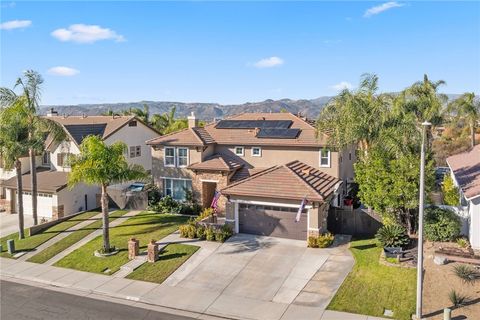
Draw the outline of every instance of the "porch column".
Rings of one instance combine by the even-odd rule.
[[[235,228],[235,233],[239,233],[239,206],[238,202],[234,202],[234,210]]]

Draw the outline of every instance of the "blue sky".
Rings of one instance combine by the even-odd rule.
[[[24,69],[35,69],[45,76],[42,104],[70,104],[156,100],[198,102],[239,103],[283,98],[306,99],[335,94],[341,86],[356,87],[361,73],[370,72],[379,74],[381,91],[399,91],[428,74],[432,80],[444,79],[448,85],[442,90],[447,93],[480,92],[480,2],[465,2],[359,2],[107,2],[21,2],[2,1],[0,21],[1,66],[0,85],[11,87]]]

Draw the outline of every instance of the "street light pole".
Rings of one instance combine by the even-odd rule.
[[[417,281],[416,304],[416,319],[420,320],[422,315],[422,302],[423,280],[423,230],[424,210],[425,168],[425,155],[426,133],[427,127],[432,124],[426,121],[422,123],[422,140],[421,151],[420,174],[420,179],[419,202],[419,212],[418,235],[418,247],[417,270]]]

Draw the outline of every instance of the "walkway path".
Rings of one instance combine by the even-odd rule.
[[[74,244],[50,259],[43,264],[46,265],[52,265],[66,256],[75,250],[79,248],[95,238],[102,235],[103,230],[100,228],[87,236],[78,242]],[[117,226],[124,222],[128,219],[136,215],[142,211],[135,210],[137,211],[130,211],[122,216],[117,218],[109,224],[109,227],[112,228]]]
[[[102,218],[102,214],[100,213],[96,215],[79,223],[64,231],[40,245],[33,250],[26,253],[19,257],[18,260],[25,261],[40,252],[54,244],[60,241],[69,235],[74,231],[78,230],[87,226],[97,220]]]

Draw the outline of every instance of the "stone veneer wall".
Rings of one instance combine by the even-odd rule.
[[[216,189],[219,191],[224,188],[228,185],[229,177],[229,173],[220,173],[216,172],[201,171],[193,175],[192,182],[192,187],[194,196],[199,203],[203,205],[203,198],[202,200],[203,192],[203,180],[207,180],[218,181]],[[225,196],[222,195],[218,201],[218,213],[225,214],[225,208],[227,200]]]
[[[55,220],[59,219],[64,217],[64,206],[62,205],[58,206],[52,206],[52,219]]]

